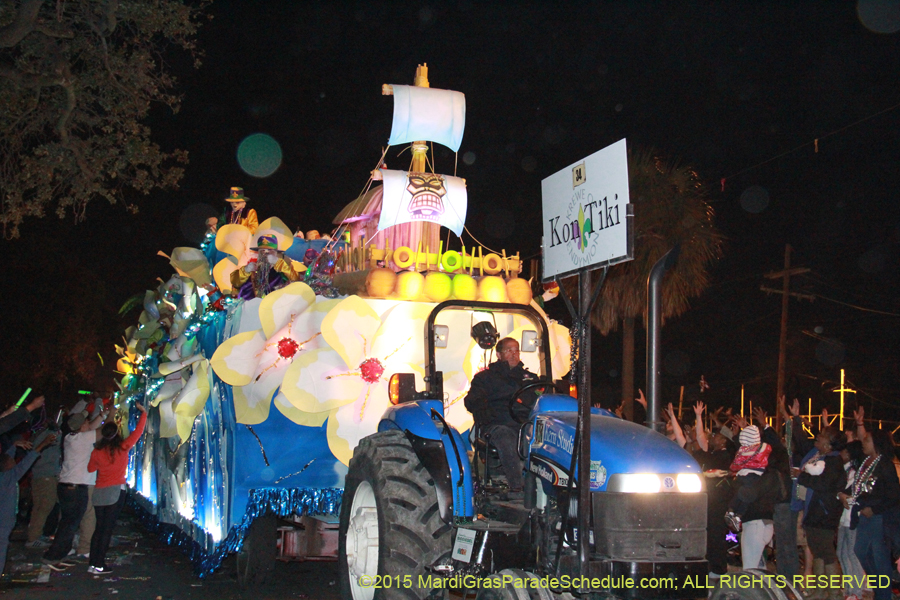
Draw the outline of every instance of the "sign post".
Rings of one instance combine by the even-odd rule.
[[[633,259],[632,206],[629,201],[626,143],[624,139],[565,168],[542,181],[543,226],[543,281],[559,281],[561,277],[577,273],[579,277],[579,306],[577,311],[560,284],[562,295],[573,318],[573,348],[577,348],[578,364],[571,366],[577,375],[578,397],[578,420],[570,470],[569,487],[577,480],[578,490],[578,543],[581,572],[585,574],[589,556],[590,530],[590,392],[591,388],[590,355],[591,340],[590,315],[610,265]],[[603,267],[603,277],[595,289],[591,291],[590,271]],[[569,503],[569,517],[573,503]]]

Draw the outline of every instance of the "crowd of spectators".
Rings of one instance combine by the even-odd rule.
[[[22,507],[30,506],[30,516],[27,520],[26,550],[44,550],[41,560],[50,570],[62,571],[75,566],[79,560],[87,562],[88,572],[98,575],[110,573],[105,557],[118,514],[124,502],[125,476],[128,452],[143,432],[147,414],[139,406],[142,416],[135,431],[123,438],[120,425],[113,420],[111,404],[98,397],[89,401],[80,400],[53,419],[48,417],[43,396],[39,396],[23,407],[13,406],[0,415],[0,544],[0,569],[5,569],[6,555],[10,535],[17,521],[29,512]],[[20,488],[26,489],[29,493],[20,495]]]
[[[896,582],[900,565],[900,487],[896,462],[898,454],[889,431],[866,427],[864,408],[854,411],[853,427],[842,431],[833,425],[839,421],[824,411],[817,427],[801,415],[798,400],[787,406],[782,397],[774,420],[760,407],[753,410],[753,423],[720,408],[705,417],[706,407],[701,401],[693,406],[694,420],[681,421],[671,403],[665,410],[667,436],[693,454],[703,469],[707,480],[708,508],[708,533],[707,548],[711,580],[727,573],[728,530],[739,536],[742,569],[764,568],[773,561],[778,574],[792,581],[815,581],[804,594],[808,600],[891,600],[891,587],[883,584],[866,589],[864,575],[887,576]],[[822,581],[851,581],[844,589],[820,585]],[[795,579],[797,575],[829,576],[825,578]],[[804,552],[802,571],[799,548]],[[844,574],[851,578],[833,579]],[[638,401],[645,404],[642,393]]]

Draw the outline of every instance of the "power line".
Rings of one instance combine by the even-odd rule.
[[[818,154],[818,142],[832,136],[863,123],[874,118],[892,111],[900,107],[900,102],[894,105],[847,125],[806,142],[779,154],[721,179],[722,188],[724,192],[724,187],[726,180],[734,178],[756,169],[762,166],[809,146],[813,146]]]
[[[817,294],[812,294],[815,296],[822,299],[849,307],[859,310],[872,313],[895,317],[900,317],[900,314],[863,307],[848,303],[844,302]]]

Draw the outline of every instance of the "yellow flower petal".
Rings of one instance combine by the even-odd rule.
[[[160,415],[159,434],[159,438],[169,438],[178,435],[175,416],[173,409],[173,402],[171,398],[160,402],[158,406]]]
[[[249,384],[255,376],[260,357],[258,356],[267,342],[261,331],[257,330],[238,334],[225,341],[215,352],[210,362],[215,373],[224,381],[233,386],[241,386]]]
[[[165,401],[170,400],[176,396],[184,385],[185,381],[180,373],[176,371],[176,373],[168,375],[154,398],[151,402],[151,406],[156,406]]]
[[[571,370],[571,341],[569,329],[566,327],[557,323],[550,323],[551,359],[554,380],[562,377]]]
[[[261,423],[267,419],[271,404],[272,397],[277,387],[270,387],[263,384],[262,378],[259,383],[242,387],[233,387],[233,397],[236,422],[243,424],[252,425]]]
[[[219,228],[216,235],[215,242],[217,250],[230,255],[239,259],[250,245],[251,237],[251,231],[246,227],[241,225],[231,224],[226,224]]]
[[[306,310],[298,315],[294,321],[294,328],[293,330],[301,341],[312,338],[315,333],[322,331],[322,324],[327,314],[337,306],[341,301],[340,299],[323,300],[322,297],[317,297],[316,302]],[[314,337],[305,347],[309,350],[327,346],[323,336],[319,335]]]
[[[232,272],[238,268],[236,259],[230,256],[224,258],[215,265],[213,269],[213,278],[218,288],[224,294],[230,294],[232,290],[230,278]]]
[[[295,423],[305,426],[312,427],[321,427],[330,414],[328,410],[316,413],[311,413],[299,410],[292,405],[282,393],[278,393],[272,401],[282,414]]]
[[[334,455],[343,463],[349,465],[349,461],[355,448],[361,439],[376,432],[378,425],[385,410],[389,404],[386,383],[377,383],[371,385],[353,402],[335,409],[329,417],[327,432],[329,447]]]
[[[371,350],[367,355],[377,358],[383,362],[392,364],[401,363],[411,363],[415,364],[423,362],[425,358],[424,341],[424,324],[433,306],[420,303],[400,302],[384,314],[383,322],[376,334]]]
[[[266,338],[271,338],[273,334],[287,325],[292,317],[300,314],[315,302],[316,297],[314,292],[307,284],[300,282],[295,282],[267,295],[261,302],[259,310],[261,325]]]
[[[349,462],[352,457],[356,443],[351,447],[348,440],[338,435],[337,431],[339,426],[336,415],[338,409],[333,409],[329,415],[327,430],[327,439],[330,450],[339,461],[345,465],[349,466]]]
[[[197,248],[185,247],[177,247],[173,250],[170,260],[170,264],[175,268],[179,275],[189,278],[199,285],[205,285],[211,282],[210,276],[209,263],[203,251]]]
[[[304,412],[315,413],[326,411],[354,401],[359,395],[365,384],[358,374],[353,374],[356,369],[349,369],[338,353],[328,347],[300,354],[289,366],[282,382],[281,391],[291,405]]]
[[[286,226],[282,220],[277,217],[272,217],[260,223],[256,231],[251,240],[251,246],[255,246],[258,239],[262,235],[274,235],[278,241],[278,250],[283,252],[289,249],[293,242],[293,233],[291,229]]]
[[[379,316],[371,306],[357,296],[350,296],[342,301],[326,315],[322,323],[322,335],[325,340],[343,359],[346,365],[351,368],[356,368],[365,357],[373,342],[375,335],[381,323]]]
[[[175,415],[177,433],[184,442],[190,437],[194,419],[202,412],[210,394],[210,388],[208,363],[205,359],[194,366],[192,375],[185,386],[173,402],[173,408]]]

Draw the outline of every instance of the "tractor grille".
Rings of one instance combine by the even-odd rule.
[[[706,535],[707,495],[703,493],[665,493],[649,494],[600,492],[592,494],[595,550],[598,555],[615,559],[666,561],[703,560],[706,554]]]

